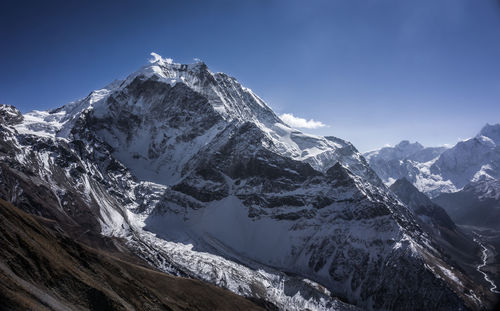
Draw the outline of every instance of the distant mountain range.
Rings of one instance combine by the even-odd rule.
[[[365,153],[365,157],[371,166],[388,186],[396,180],[403,177],[409,180],[421,191],[432,197],[436,196],[442,193],[456,192],[471,182],[496,179],[500,178],[500,124],[492,125],[486,124],[475,137],[459,142],[451,148],[441,147],[424,147],[417,142],[413,143],[405,140],[393,147],[387,147]]]
[[[446,209],[455,222],[463,224],[500,228],[500,202],[498,194],[500,190],[500,184],[498,180],[500,176],[500,124],[491,125],[486,124],[475,137],[459,142],[451,148],[439,147],[424,147],[417,142],[402,141],[394,147],[386,147],[363,154],[370,165],[381,178],[386,185],[390,185],[400,178],[404,178],[411,182],[416,188],[431,197],[437,203]]]
[[[500,124],[492,125],[486,124],[475,137],[459,142],[451,148],[441,147],[424,147],[417,142],[403,141],[393,147],[387,147],[365,153],[365,157],[371,166],[387,185],[392,184],[395,180],[403,177],[408,179],[421,191],[432,197],[436,196],[442,193],[456,192],[471,182],[496,179],[500,178]]]

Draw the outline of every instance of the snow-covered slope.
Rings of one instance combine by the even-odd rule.
[[[23,189],[39,184],[60,208],[57,212],[45,207],[44,213],[82,225],[83,219],[104,234],[124,238],[139,255],[156,267],[171,273],[193,277],[211,282],[240,294],[271,302],[283,310],[339,310],[353,308],[333,297],[337,297],[363,308],[379,310],[402,310],[480,308],[484,303],[483,290],[462,273],[452,269],[416,221],[412,212],[389,192],[361,155],[350,143],[336,137],[321,137],[305,134],[284,124],[260,98],[226,74],[210,72],[204,63],[182,65],[154,54],[150,64],[121,81],[116,81],[81,100],[48,112],[33,112],[22,116],[4,107],[6,118],[2,125],[2,162],[9,165],[2,168],[10,178],[2,195],[28,209],[34,208]],[[27,184],[21,187],[17,184],[20,180]]]
[[[371,167],[388,187],[398,179],[405,178],[417,187],[421,191],[431,196],[440,191],[456,191],[455,186],[449,181],[445,180],[440,176],[431,173],[430,168],[437,159],[447,149],[444,147],[424,147],[417,142],[411,143],[408,141],[402,141],[394,147],[385,147],[378,150],[368,152],[364,154]]]
[[[433,164],[430,169],[431,173],[442,176],[444,179],[449,180],[454,184],[457,189],[462,189],[467,183],[488,179],[496,179],[500,178],[500,144],[499,140],[500,124],[494,125],[486,125],[476,137],[457,143],[454,147],[444,152]]]
[[[462,141],[448,149],[443,147],[425,148],[417,143],[411,144],[407,141],[403,141],[394,147],[387,147],[363,154],[371,166],[387,185],[392,184],[396,179],[405,178],[415,185],[419,190],[432,197],[445,193],[455,192],[461,189],[468,183],[486,179],[496,179],[500,177],[500,124],[492,125],[487,124],[476,137]]]

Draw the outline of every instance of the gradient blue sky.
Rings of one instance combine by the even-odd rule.
[[[122,78],[146,63],[150,52],[154,51],[177,62],[189,62],[196,57],[204,60],[213,71],[223,71],[235,77],[262,97],[278,114],[291,113],[299,117],[324,122],[328,127],[304,131],[322,135],[334,135],[351,141],[362,151],[396,143],[403,139],[416,140],[426,145],[454,144],[457,140],[475,135],[484,123],[500,123],[500,4],[498,0],[415,0],[271,1],[72,1],[4,1],[0,5],[0,103],[14,105],[24,112],[58,107],[68,102],[85,96],[92,90],[100,88],[116,78]]]

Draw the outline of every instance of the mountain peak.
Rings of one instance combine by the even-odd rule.
[[[103,88],[92,92],[85,98],[46,112],[31,112],[27,114],[30,122],[22,125],[18,128],[24,133],[33,133],[42,131],[49,136],[66,137],[71,134],[71,129],[81,113],[92,110],[97,116],[101,116],[110,111],[122,110],[134,115],[137,119],[154,118],[151,114],[151,109],[154,105],[159,112],[176,106],[178,111],[185,110],[186,106],[183,101],[170,98],[185,98],[192,97],[198,99],[199,109],[207,109],[214,112],[229,122],[235,121],[244,122],[248,121],[263,124],[269,127],[277,123],[283,123],[267,104],[249,89],[240,84],[236,79],[222,73],[212,73],[204,62],[197,60],[190,64],[182,64],[174,62],[172,58],[165,58],[158,54],[153,52],[148,63],[129,75],[124,80],[115,80]],[[190,99],[190,105],[194,106],[194,101]],[[113,102],[113,109],[109,108]],[[120,110],[117,105],[123,106]]]
[[[417,190],[411,182],[410,183],[406,177],[403,177],[398,179],[390,186],[401,187],[409,187],[409,189],[415,188],[415,190]]]
[[[392,191],[406,204],[414,206],[430,206],[434,204],[431,201],[426,195],[422,193],[410,182],[404,177],[395,181],[389,188]]]
[[[493,140],[497,145],[500,144],[500,125],[499,123],[491,125],[487,123],[481,130],[478,135],[479,136],[484,136],[489,138]]]
[[[399,149],[422,149],[424,148],[420,143],[416,142],[412,143],[408,140],[402,140],[402,141],[398,143],[395,147]]]
[[[21,122],[23,119],[23,117],[19,110],[13,106],[9,105],[0,104],[0,124],[4,123],[9,124],[15,124]]]
[[[409,182],[407,178],[403,177],[396,180],[389,188],[400,197],[400,198],[406,205],[410,201],[410,197],[417,196],[420,204],[430,204],[430,200],[423,194],[410,182]]]
[[[413,184],[403,177],[397,180],[389,187],[392,192],[418,216],[424,222],[429,222],[429,217],[431,220],[430,222],[440,226],[443,226],[451,230],[455,229],[455,225],[447,213],[439,206],[435,204],[424,194],[417,189]]]
[[[170,64],[174,63],[173,62],[173,59],[169,58],[164,58],[160,55],[154,52],[151,52],[150,54],[153,58],[148,61],[153,64],[156,63],[160,64],[161,65],[165,65],[165,63]]]
[[[150,64],[154,64],[166,67],[169,66],[175,67],[186,66],[190,68],[197,67],[205,65],[205,63],[199,59],[194,59],[195,62],[191,64],[187,64],[175,63],[172,58],[165,58],[158,54],[154,52],[149,53],[152,57],[149,61]]]
[[[169,84],[173,86],[177,83],[184,83],[192,87],[207,80],[213,80],[214,78],[213,74],[209,71],[207,65],[203,62],[196,59],[194,63],[186,64],[178,63],[174,62],[172,58],[165,58],[154,52],[151,53],[152,58],[148,60],[150,63],[142,67],[137,71],[129,75],[124,81],[124,85],[131,83],[135,78],[139,77],[144,79],[148,79],[152,78],[165,83]]]
[[[265,102],[250,90],[242,85],[234,78],[224,73],[213,73],[203,61],[195,58],[194,63],[186,64],[176,63],[170,58],[165,58],[156,53],[152,52],[149,63],[127,77],[121,85],[124,86],[130,85],[134,80],[139,79],[144,81],[149,79],[168,84],[173,87],[178,83],[184,84],[190,89],[206,98],[213,107],[226,120],[236,119],[247,121],[257,121],[264,124],[273,124],[282,122]]]

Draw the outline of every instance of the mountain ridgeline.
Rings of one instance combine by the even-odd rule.
[[[386,185],[391,185],[396,179],[405,178],[420,191],[431,197],[438,204],[444,208],[456,223],[461,224],[492,228],[498,230],[500,222],[500,182],[500,124],[491,125],[487,123],[475,137],[459,142],[451,148],[439,147],[424,147],[417,142],[411,143],[403,141],[394,147],[387,147],[364,154],[370,165],[382,179]]]
[[[365,153],[365,157],[375,171],[388,186],[398,179],[405,178],[412,183],[420,190],[432,198],[444,193],[457,192],[470,183],[485,180],[494,180],[500,178],[500,124],[491,125],[487,123],[475,137],[459,142],[454,147],[424,147],[417,142],[403,141],[393,147],[387,147]]]
[[[154,54],[150,63],[122,80],[90,93],[86,98],[50,111],[34,111],[23,115],[11,105],[0,107],[0,146],[1,198],[29,213],[51,219],[61,231],[90,242],[102,235],[115,242],[99,246],[134,258],[168,274],[201,280],[226,289],[268,309],[295,310],[480,310],[489,308],[494,298],[489,290],[448,255],[442,240],[435,238],[436,230],[454,232],[455,225],[442,210],[428,202],[414,210],[384,185],[390,175],[379,177],[352,144],[339,138],[308,135],[288,126],[252,91],[224,73],[212,73],[203,62],[182,65]],[[449,152],[440,150],[423,151],[410,160],[425,163],[438,154]],[[440,164],[439,169],[444,175],[448,168]],[[422,215],[436,222],[422,222]],[[484,168],[485,174],[493,174],[492,170]]]

